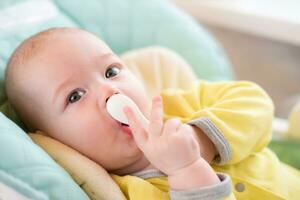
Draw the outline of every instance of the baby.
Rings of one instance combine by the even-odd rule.
[[[96,162],[110,172],[121,176],[115,180],[129,199],[139,199],[135,193],[142,193],[144,199],[219,199],[227,197],[241,199],[298,199],[300,195],[300,175],[298,171],[279,162],[275,154],[266,147],[271,137],[273,110],[272,102],[266,93],[258,86],[249,82],[220,82],[212,83],[201,81],[188,91],[176,90],[169,90],[156,97],[150,103],[142,85],[105,43],[93,35],[85,31],[73,28],[60,28],[46,30],[24,41],[16,50],[9,61],[6,73],[6,89],[9,100],[29,130],[33,132],[39,130],[75,149]],[[135,114],[128,108],[123,108],[129,122],[129,128],[111,118],[105,108],[107,99],[115,93],[124,94],[133,100],[150,122],[149,128],[144,129]],[[148,177],[162,179],[166,181],[145,183]],[[232,183],[235,187],[234,194],[230,194],[231,181],[227,173],[232,177]],[[122,175],[133,175],[141,178],[133,181],[133,176]]]
[[[110,172],[120,175],[132,174],[147,169],[157,169],[167,175],[170,188],[174,191],[173,195],[176,199],[176,191],[183,191],[211,186],[210,188],[198,192],[199,200],[203,196],[210,198],[220,198],[226,196],[230,193],[230,184],[229,177],[222,174],[217,175],[201,155],[196,134],[197,128],[183,123],[177,119],[173,119],[163,122],[162,100],[159,96],[153,99],[152,106],[147,97],[144,88],[116,55],[111,50],[106,44],[91,34],[83,30],[68,28],[46,30],[28,39],[17,49],[11,58],[6,73],[6,89],[8,98],[27,127],[29,131],[40,130],[52,137],[77,150],[98,163]],[[107,99],[115,93],[124,94],[132,99],[150,121],[148,131],[143,130],[130,109],[126,112],[128,117],[130,128],[126,128],[110,116],[105,108]],[[208,139],[203,139],[202,144],[211,150],[213,146]],[[227,190],[208,196],[212,191],[220,191],[224,186]],[[212,160],[212,155],[207,153],[204,158]],[[197,194],[197,191],[192,191],[193,195]]]

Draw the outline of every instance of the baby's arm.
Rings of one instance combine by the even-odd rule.
[[[183,191],[199,189],[211,186],[220,185],[220,179],[207,162],[199,155],[199,146],[193,134],[193,129],[189,125],[181,123],[181,121],[177,119],[171,119],[164,123],[163,120],[162,101],[160,96],[153,99],[153,103],[148,130],[144,130],[130,108],[124,109],[135,140],[137,144],[147,158],[151,163],[154,166],[167,175],[171,191]]]
[[[271,137],[272,120],[274,108],[271,100],[262,88],[254,83],[245,81],[208,82],[199,80],[191,90],[185,90],[173,89],[165,90],[162,94],[164,106],[165,119],[176,117],[180,118],[182,122],[195,126],[203,131],[199,135],[204,132],[214,144],[217,150],[217,156],[214,162],[219,165],[230,164],[235,164],[241,161],[247,157],[253,152],[257,152],[264,148],[268,143]],[[200,144],[201,154],[208,151]]]

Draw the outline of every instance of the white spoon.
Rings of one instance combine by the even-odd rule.
[[[124,95],[120,94],[114,94],[116,95],[112,95],[108,100],[106,104],[106,108],[109,114],[116,120],[120,122],[128,125],[129,124],[126,116],[124,112],[123,113],[123,108],[126,106],[130,107],[138,118],[144,128],[147,129],[149,122],[148,120],[142,113],[139,109],[137,105],[128,97]]]

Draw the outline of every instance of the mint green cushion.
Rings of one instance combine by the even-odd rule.
[[[22,194],[30,199],[39,200],[47,200],[49,199],[47,196],[33,188],[25,182],[22,181],[11,175],[7,172],[0,169],[0,177],[1,183],[2,183],[9,187],[13,189],[18,193]]]
[[[16,179],[43,194],[50,199],[65,200],[88,199],[84,192],[72,180],[68,174],[37,146],[32,142],[25,132],[20,129],[22,125],[8,104],[4,90],[4,72],[8,58],[16,47],[26,38],[33,34],[46,28],[66,26],[84,28],[96,34],[109,44],[116,53],[120,54],[128,50],[151,45],[159,45],[168,47],[176,51],[184,57],[195,70],[198,77],[213,80],[227,80],[232,78],[232,71],[221,49],[213,38],[206,31],[187,15],[166,1],[160,0],[88,0],[42,0],[0,0],[0,110],[20,126],[18,127],[0,112],[0,169]],[[0,181],[4,181],[3,177],[0,176]]]
[[[154,44],[164,46],[176,51],[193,67],[198,77],[211,80],[227,80],[233,78],[232,70],[222,50],[219,45],[206,30],[197,24],[190,16],[179,10],[175,6],[164,0],[128,0],[124,1],[116,0],[90,0],[85,4],[85,10],[82,7],[84,0],[54,0],[60,9],[82,27],[96,34],[106,41],[115,52],[119,54],[125,51]]]
[[[47,153],[42,150],[39,146],[35,145],[27,134],[14,123],[6,118],[1,112],[0,114],[0,168],[10,176],[15,178],[14,182],[16,183],[15,188],[18,191],[29,198],[36,194],[32,193],[28,188],[34,188],[36,192],[41,191],[42,193],[38,196],[43,196],[42,194],[50,199],[75,200],[81,200],[88,199],[88,197],[64,170],[51,159]],[[0,181],[9,184],[11,183],[13,178],[8,179],[3,174],[0,177]]]

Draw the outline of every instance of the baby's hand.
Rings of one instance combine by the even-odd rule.
[[[194,136],[194,132],[191,126],[184,124],[178,119],[173,119],[167,120],[164,124],[163,119],[162,98],[158,96],[153,99],[149,126],[147,130],[144,129],[138,119],[129,107],[124,108],[124,111],[128,119],[129,125],[135,140],[138,146],[143,152],[146,157],[151,163],[153,165],[161,171],[170,176],[191,165],[201,158],[199,152],[200,152],[198,143]]]

